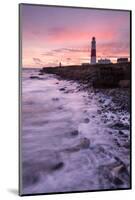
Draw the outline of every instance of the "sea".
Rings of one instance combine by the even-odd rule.
[[[125,112],[114,113],[109,110],[103,112],[100,108],[110,106],[115,106],[110,96],[104,94],[99,90],[98,92],[91,88],[89,91],[82,89],[80,84],[74,81],[64,80],[57,76],[52,74],[47,74],[39,75],[39,69],[22,69],[21,80],[22,93],[21,96],[21,120],[20,143],[20,160],[21,194],[28,194],[53,193],[69,192],[88,191],[116,189],[124,189],[130,187],[130,147],[128,146],[130,141],[130,131],[127,127],[120,130],[112,128],[111,124],[118,122],[128,126],[130,122],[130,114]]]

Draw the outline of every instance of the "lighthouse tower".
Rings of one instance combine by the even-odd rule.
[[[96,64],[96,41],[95,37],[92,37],[91,46],[91,64]]]

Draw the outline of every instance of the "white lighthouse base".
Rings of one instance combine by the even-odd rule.
[[[91,57],[91,64],[96,64],[96,57]]]

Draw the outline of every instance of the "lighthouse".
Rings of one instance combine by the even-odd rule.
[[[95,37],[92,37],[91,46],[91,64],[96,64],[96,41]]]

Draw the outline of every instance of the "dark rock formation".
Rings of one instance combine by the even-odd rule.
[[[60,99],[56,97],[57,98],[52,98],[53,101],[58,101]]]
[[[58,90],[62,91],[65,91],[65,88],[61,88]]]
[[[72,137],[73,136],[77,136],[79,134],[78,130],[75,130],[70,133]]]
[[[84,121],[85,123],[89,123],[90,122],[89,118],[85,118]]]
[[[44,79],[38,76],[30,76],[31,79],[36,79],[41,80]]]
[[[116,123],[112,125],[111,124],[111,128],[117,129],[120,130],[129,130],[130,128],[128,124],[124,124],[120,122],[118,122]],[[120,131],[120,133],[121,133],[121,132]]]

